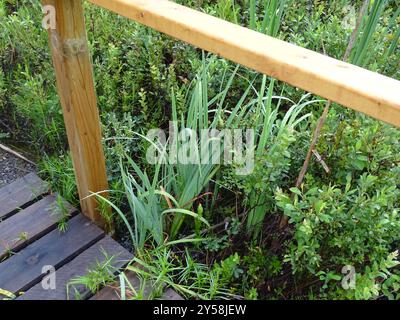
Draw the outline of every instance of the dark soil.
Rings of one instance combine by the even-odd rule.
[[[5,151],[0,148],[0,187],[9,183],[35,170],[35,167],[31,164]]]

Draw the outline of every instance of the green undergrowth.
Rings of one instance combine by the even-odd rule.
[[[400,168],[400,130],[335,104],[331,108],[316,148],[320,160],[313,157],[303,184],[298,189],[294,186],[308,149],[314,128],[325,104],[323,99],[205,52],[85,2],[85,15],[93,64],[111,197],[102,201],[113,206],[113,216],[118,240],[137,255],[128,268],[139,275],[139,288],[132,288],[122,274],[119,280],[125,299],[159,298],[169,286],[187,299],[399,299],[400,272],[397,252],[400,240]],[[79,203],[47,39],[46,33],[41,27],[41,12],[39,0],[0,0],[0,140],[6,144],[24,145],[39,161],[39,174],[51,183],[53,189],[76,207]],[[218,0],[181,0],[177,2],[229,21],[341,60],[356,22],[362,1]],[[237,174],[238,165],[187,165],[151,164],[146,161],[146,152],[153,147],[162,154],[166,151],[154,141],[144,138],[150,129],[167,129],[173,119],[180,127],[221,129],[254,128],[254,167],[248,175]],[[370,1],[350,57],[349,62],[400,80],[399,27],[400,3],[396,0]],[[112,259],[106,259],[106,263],[97,265],[87,277],[75,279],[73,285],[82,284],[94,292],[111,282],[109,267]],[[289,227],[283,231],[278,228],[282,213],[289,217]],[[148,293],[148,284],[155,289]]]

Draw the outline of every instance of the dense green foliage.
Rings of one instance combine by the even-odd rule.
[[[86,21],[93,61],[109,178],[118,237],[138,254],[135,262],[147,270],[130,267],[140,273],[144,281],[155,283],[154,297],[158,296],[166,283],[187,297],[210,299],[243,296],[249,299],[341,299],[400,298],[400,269],[396,251],[400,243],[400,130],[333,104],[316,149],[330,172],[326,172],[314,157],[301,188],[293,188],[308,148],[313,130],[325,102],[303,91],[211,55],[108,12],[85,3]],[[62,195],[74,204],[78,203],[72,168],[46,35],[41,26],[41,8],[37,0],[0,0],[0,138],[30,150],[40,162],[40,171]],[[233,22],[339,59],[343,58],[362,1],[337,0],[333,1],[179,0],[178,2]],[[146,151],[153,143],[143,138],[151,128],[167,128],[169,119],[189,128],[255,128],[255,167],[251,175],[237,176],[234,166],[212,165],[151,165],[146,162]],[[376,0],[371,2],[350,58],[351,62],[400,80],[399,22],[399,0]],[[342,284],[344,266],[355,267],[355,285],[345,290]],[[289,227],[282,231],[278,227],[281,214],[289,216]],[[92,288],[98,288],[97,279],[86,278]]]

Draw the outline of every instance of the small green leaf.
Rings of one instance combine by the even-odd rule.
[[[294,187],[290,188],[290,190],[291,192],[296,194],[300,196],[302,196],[302,195],[301,191],[297,188],[295,187]]]

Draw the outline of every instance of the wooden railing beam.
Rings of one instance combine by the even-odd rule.
[[[400,127],[400,81],[358,67],[259,33],[166,0],[87,0],[90,2],[193,45],[221,56],[240,64],[288,83],[294,86],[313,93],[345,106],[396,126]]]
[[[104,220],[100,213],[99,204],[95,196],[89,196],[94,192],[108,190],[108,186],[104,155],[101,139],[101,129],[94,84],[92,66],[89,53],[82,4],[81,0],[43,0],[43,5],[52,5],[55,9],[56,29],[49,29],[49,39],[52,52],[52,57],[56,75],[58,92],[60,97],[69,144],[73,162],[79,195],[81,200],[81,208],[83,213],[102,227],[104,227]]]

